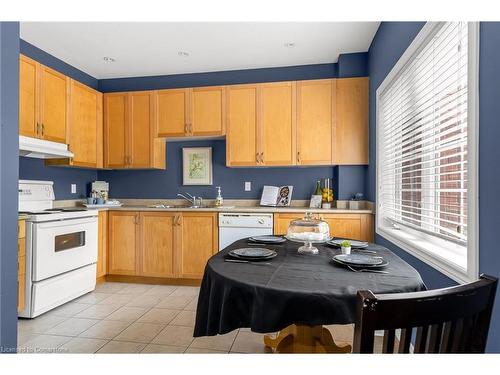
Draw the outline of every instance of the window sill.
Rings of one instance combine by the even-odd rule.
[[[426,237],[400,230],[386,227],[381,227],[377,226],[376,233],[393,243],[411,255],[449,277],[459,283],[465,283],[473,281],[467,272],[467,254],[461,255],[452,248],[448,249],[444,248],[438,241],[434,241],[424,238]],[[445,251],[451,261],[441,256],[437,255],[437,251],[441,252]]]

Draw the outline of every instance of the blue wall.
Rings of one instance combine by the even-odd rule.
[[[0,210],[1,214],[0,225],[0,352],[8,352],[15,350],[17,341],[17,217],[18,205],[17,198],[18,184],[18,114],[19,66],[18,62],[19,44],[19,22],[0,22],[0,167]]]
[[[45,167],[43,162],[21,157],[20,170],[20,178],[54,180],[57,199],[75,199],[85,194],[87,185],[98,176],[110,182],[112,196],[120,198],[175,198],[178,192],[184,190],[210,198],[214,197],[214,187],[182,187],[182,170],[181,147],[187,143],[167,143],[167,171],[144,170],[140,171],[101,171],[97,173],[89,170],[54,167]],[[293,199],[308,199],[314,188],[315,180],[326,177],[334,177],[334,194],[340,199],[347,199],[357,192],[365,193],[366,166],[347,166],[308,168],[302,167],[276,168],[225,168],[225,141],[215,141],[207,142],[197,141],[189,145],[196,147],[208,146],[213,147],[214,163],[214,186],[222,185],[225,198],[254,199],[259,198],[263,184],[294,184]],[[99,80],[97,84],[100,91],[109,92],[232,84],[250,83],[289,80],[316,79],[337,77],[341,78],[367,75],[368,53],[353,53],[340,56],[338,63],[217,72]],[[53,68],[80,80],[88,79],[86,84],[95,86],[97,81],[63,62],[26,42],[21,41],[21,52]],[[244,181],[252,181],[252,192],[244,192],[243,185]],[[70,183],[77,183],[78,190],[77,194],[70,194]]]
[[[45,160],[25,157],[19,157],[19,179],[43,180],[54,181],[54,190],[56,199],[77,199],[86,197],[90,190],[89,184],[97,179],[97,170],[62,167],[45,167]],[[77,184],[77,190],[75,194],[71,194],[71,184]]]
[[[314,190],[316,181],[325,177],[334,177],[335,168],[329,167],[286,168],[225,168],[225,141],[221,140],[209,141],[171,142],[167,143],[167,170],[128,170],[98,171],[98,178],[110,182],[111,196],[121,198],[142,198],[159,199],[176,198],[176,194],[185,191],[195,195],[210,199],[216,198],[216,186],[222,186],[223,197],[229,199],[260,199],[263,185],[294,185],[293,199],[309,199]],[[182,186],[182,147],[212,147],[213,173],[213,186]],[[362,182],[356,178],[351,181],[346,179],[347,185],[342,187],[341,191],[353,191],[357,190],[356,186],[362,186]],[[252,181],[252,189],[249,193],[244,191],[244,181]],[[334,187],[337,192],[339,187]]]
[[[498,122],[500,115],[500,76],[497,71],[500,64],[500,23],[481,23],[480,44],[480,92],[479,179],[479,215],[480,271],[498,277],[500,276],[500,254],[497,249],[500,242],[500,202],[498,198],[498,186],[500,186],[500,175],[494,167],[500,162],[500,149],[497,144],[500,137],[500,126]],[[376,161],[375,134],[375,100],[376,90],[425,23],[419,22],[383,22],[378,29],[369,51],[370,101],[370,160]],[[436,288],[454,285],[454,281],[410,255],[382,237],[377,234],[376,242],[389,247],[418,270],[429,288]],[[500,290],[498,291],[488,342],[487,352],[500,352]],[[375,201],[375,174],[376,166],[373,161],[368,167],[366,191],[370,200]]]

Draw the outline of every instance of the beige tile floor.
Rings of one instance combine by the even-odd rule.
[[[138,284],[107,282],[98,285],[94,291],[65,304],[34,319],[18,319],[18,344],[20,353],[97,353],[266,353],[262,334],[255,333],[245,328],[239,329],[224,335],[194,338],[193,333],[196,305],[199,291],[199,287]],[[338,343],[352,343],[353,328],[350,324],[345,326],[328,326]]]

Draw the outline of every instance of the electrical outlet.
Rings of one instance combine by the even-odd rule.
[[[245,187],[245,191],[251,191],[251,182],[245,182],[244,189]]]
[[[71,184],[71,192],[72,194],[76,194],[77,187],[76,184]]]

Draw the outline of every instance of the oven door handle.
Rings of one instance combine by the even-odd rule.
[[[58,227],[58,228],[66,226],[72,226],[85,224],[89,224],[97,222],[97,217],[88,217],[90,218],[74,219],[66,219],[48,222],[40,223],[35,223],[37,228],[44,229],[53,228]]]

